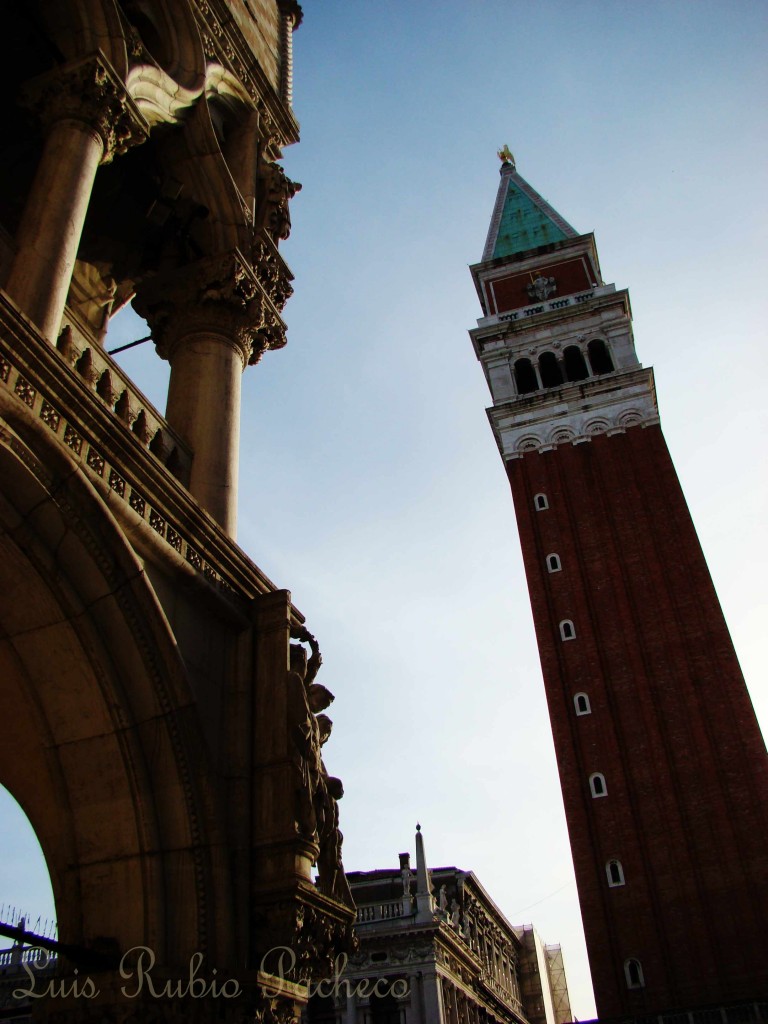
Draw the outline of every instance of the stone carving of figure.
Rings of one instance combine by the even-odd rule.
[[[403,887],[403,896],[411,896],[411,885],[413,874],[409,867],[404,867],[401,872]]]
[[[314,795],[320,780],[321,772],[318,726],[309,706],[305,685],[307,666],[306,650],[300,644],[290,644],[290,669],[287,680],[289,721],[293,748],[293,761],[295,768],[296,787],[295,814],[298,833],[312,842],[317,837],[317,826],[314,803]]]
[[[335,698],[333,694],[325,687],[321,684],[313,683],[305,684],[310,709],[316,714],[325,710]]]
[[[460,921],[460,910],[457,901],[454,899],[451,904],[451,913],[450,922],[453,927],[458,929]]]
[[[326,714],[317,714],[316,719],[319,730],[319,737],[321,746],[325,744],[330,737],[333,725],[332,721]]]
[[[447,912],[448,904],[447,896],[446,891],[446,886],[443,884],[440,888],[439,892],[438,903],[438,907],[439,911],[443,914]]]
[[[292,629],[292,637],[300,642],[290,644],[290,668],[288,680],[297,792],[296,809],[297,831],[304,837],[318,844],[318,885],[323,892],[350,906],[354,905],[342,862],[341,852],[343,836],[339,828],[338,800],[343,796],[343,785],[339,779],[328,775],[321,754],[321,748],[331,734],[332,720],[323,713],[335,697],[324,685],[313,682],[323,661],[315,638],[304,626]],[[311,654],[308,660],[304,642],[309,643]]]
[[[339,818],[337,801],[343,796],[343,787],[340,780],[326,775],[322,789],[324,806],[320,826],[320,851],[317,862],[319,887],[323,891],[348,906],[354,906],[354,902],[343,866],[342,853],[343,835],[339,828]]]
[[[268,233],[276,243],[289,237],[291,228],[291,223],[289,209],[289,201],[302,188],[301,184],[290,180],[283,169],[279,164],[272,162],[266,164],[263,172],[263,177],[265,189],[262,222]]]

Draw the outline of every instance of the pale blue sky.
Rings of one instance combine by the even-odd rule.
[[[630,289],[639,358],[654,367],[663,424],[761,720],[768,723],[765,653],[765,404],[766,54],[768,7],[753,3],[519,3],[508,0],[309,1],[295,41],[295,108],[302,125],[302,143],[286,153],[286,169],[305,187],[292,203],[294,233],[283,251],[296,275],[296,293],[286,308],[290,344],[245,374],[240,542],[277,584],[289,588],[324,650],[323,682],[336,693],[327,763],[345,782],[342,820],[348,869],[395,866],[421,820],[431,864],[472,868],[513,923],[534,922],[547,942],[562,941],[575,1015],[584,1019],[594,1011],[551,739],[508,484],[483,410],[490,399],[466,333],[480,313],[467,265],[480,259],[498,182],[497,148],[509,142],[521,174],[579,231],[595,230],[605,280]],[[139,385],[164,406],[164,369],[147,346],[120,358]],[[20,881],[0,885],[0,899],[24,904]],[[142,334],[141,324],[115,322],[115,334],[129,340]]]

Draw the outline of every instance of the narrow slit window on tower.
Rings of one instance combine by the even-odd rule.
[[[560,634],[563,641],[574,639],[576,635],[574,626],[572,620],[562,620],[559,625]]]
[[[585,693],[581,692],[574,695],[574,703],[576,715],[581,716],[591,714],[591,707],[588,695]]]
[[[625,885],[625,879],[622,865],[620,861],[616,859],[612,859],[607,862],[606,867],[606,871],[609,887],[618,887]]]
[[[562,565],[559,556],[555,552],[546,556],[546,563],[549,574],[550,573],[561,571]]]
[[[593,773],[589,778],[590,788],[593,798],[602,797],[607,795],[607,789],[605,779],[602,773]]]
[[[563,382],[563,377],[559,362],[555,354],[551,352],[544,352],[539,357],[539,370],[543,388],[559,387]]]
[[[548,501],[546,495],[542,493],[534,495],[534,506],[537,511],[548,509]]]
[[[531,362],[528,358],[517,359],[514,365],[514,375],[518,393],[523,394],[537,391],[539,387],[535,371]]]
[[[569,381],[574,382],[584,380],[590,375],[583,355],[580,348],[575,345],[565,347],[564,354],[564,360],[566,376]]]
[[[602,339],[591,339],[588,344],[588,357],[593,373],[597,375],[613,372],[614,368],[613,362],[610,353],[606,344]]]
[[[636,989],[645,987],[644,978],[641,964],[639,960],[635,958],[630,958],[625,961],[624,968],[628,988],[632,989]]]

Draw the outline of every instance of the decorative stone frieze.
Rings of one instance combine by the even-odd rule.
[[[70,64],[27,82],[20,92],[20,103],[36,112],[46,127],[62,120],[74,120],[83,123],[98,134],[103,144],[102,164],[111,162],[113,157],[146,140],[149,130],[147,123],[104,55],[98,53],[85,59]]]

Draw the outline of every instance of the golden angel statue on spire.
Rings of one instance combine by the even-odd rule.
[[[500,160],[504,163],[510,163],[514,168],[515,164],[514,156],[506,143],[503,148],[497,151],[497,154]]]

